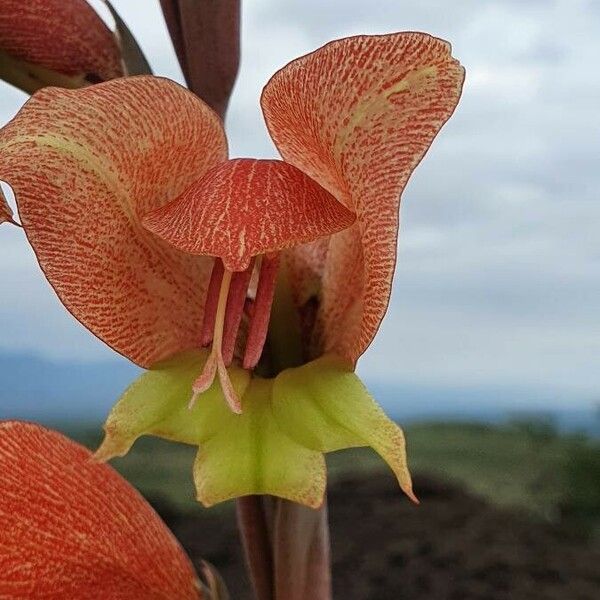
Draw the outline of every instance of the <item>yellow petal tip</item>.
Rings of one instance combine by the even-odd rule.
[[[104,439],[99,447],[93,455],[92,460],[102,463],[106,462],[116,457],[121,457],[126,455],[129,451],[135,440],[129,440],[111,435],[109,432],[106,432]]]

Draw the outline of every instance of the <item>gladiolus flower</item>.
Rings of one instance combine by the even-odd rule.
[[[401,430],[382,413],[353,372],[355,364],[372,340],[387,309],[396,257],[399,199],[409,177],[458,102],[464,74],[446,42],[422,33],[401,33],[382,36],[361,36],[335,41],[281,69],[266,85],[261,101],[268,129],[284,160],[227,159],[227,145],[221,121],[202,101],[170,81],[147,77],[123,79],[77,91],[49,89],[37,93],[0,135],[1,173],[15,190],[21,219],[44,272],[67,308],[88,328],[115,349],[150,371],[131,386],[112,412],[105,427],[107,436],[98,456],[107,458],[124,453],[138,436],[148,433],[202,446],[194,469],[199,498],[205,505],[243,494],[272,494],[318,507],[326,485],[323,453],[352,446],[371,445],[389,462],[405,492],[413,497]],[[259,363],[268,336],[270,364]],[[198,401],[187,409],[191,386]]]
[[[3,0],[0,6],[0,77],[28,93],[32,93],[45,85],[58,85],[62,87],[75,88],[123,76],[123,68],[119,46],[114,35],[86,0]]]
[[[139,599],[200,599],[209,597],[196,575],[190,561],[172,534],[139,493],[107,465],[94,462],[88,450],[58,433],[30,423],[5,421],[0,423],[0,527],[3,533],[0,548],[0,597],[4,599],[46,598],[50,599],[91,597]]]

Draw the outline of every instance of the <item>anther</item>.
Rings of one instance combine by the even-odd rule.
[[[244,369],[253,369],[260,359],[266,339],[274,293],[279,260],[277,254],[261,256],[257,261],[258,281],[254,302],[248,299],[248,288],[255,270],[254,259],[244,272],[232,272],[225,269],[221,260],[215,259],[208,289],[201,335],[202,345],[206,346],[212,343],[211,351],[202,372],[192,386],[193,394],[188,407],[193,407],[199,395],[209,389],[218,375],[223,394],[232,411],[238,413],[242,412],[241,403],[229,377],[227,366],[232,362],[242,316],[245,310],[250,319],[243,362]]]
[[[210,388],[214,380],[215,375],[218,374],[222,390],[227,401],[233,412],[241,413],[241,403],[229,378],[223,359],[222,350],[223,334],[227,304],[233,274],[229,270],[224,270],[219,291],[217,307],[214,322],[214,328],[211,352],[202,372],[192,386],[193,394],[188,407],[192,408],[198,396]]]

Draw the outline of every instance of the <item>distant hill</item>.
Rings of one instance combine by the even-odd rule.
[[[14,418],[42,420],[46,422],[56,420],[74,420],[97,421],[103,419],[114,402],[141,370],[125,359],[112,361],[85,363],[54,361],[28,354],[0,354],[0,419]]]

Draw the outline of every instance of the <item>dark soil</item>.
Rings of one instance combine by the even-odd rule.
[[[391,475],[375,474],[342,479],[330,486],[329,497],[332,539],[334,599],[351,600],[600,600],[600,549],[558,528],[534,520],[526,515],[499,509],[455,486],[430,477],[415,477],[415,486],[422,505],[416,508],[402,497]],[[179,516],[158,503],[157,508],[199,568],[201,557],[214,564],[227,582],[233,600],[250,600],[249,584],[244,571],[232,507],[219,511],[199,511],[193,516]]]

